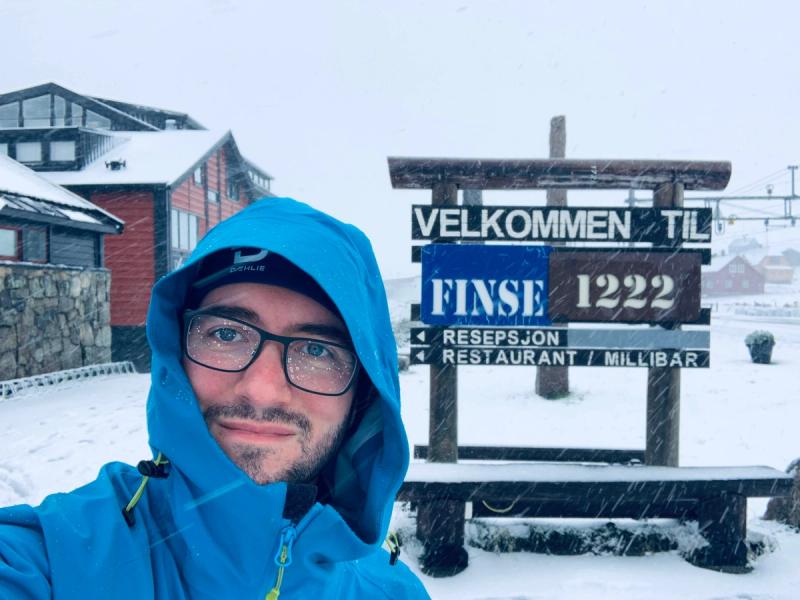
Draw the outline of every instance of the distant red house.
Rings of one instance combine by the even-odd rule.
[[[208,131],[187,114],[82,95],[52,83],[0,95],[0,151],[121,219],[126,224],[124,234],[107,238],[102,252],[112,276],[111,298],[112,360],[132,360],[140,370],[149,369],[150,357],[144,326],[151,288],[155,281],[181,264],[207,230],[261,196],[270,196],[271,176],[243,157],[231,133]]]
[[[736,256],[732,258],[722,257],[714,260],[709,268],[702,271],[702,294],[708,296],[733,295],[764,294],[765,277],[759,270],[754,267],[742,256]]]

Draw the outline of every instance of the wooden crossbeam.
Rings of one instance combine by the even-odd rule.
[[[643,462],[644,458],[644,451],[633,449],[606,449],[584,448],[486,446],[485,446],[458,446],[459,459],[476,460],[543,461],[576,462],[616,463]],[[421,459],[426,459],[428,455],[428,445],[414,445],[414,458]]]
[[[462,189],[626,189],[655,189],[664,184],[679,183],[687,190],[722,190],[727,186],[731,173],[731,163],[726,161],[634,160],[614,159],[485,159],[426,158],[417,157],[389,157],[388,162],[392,187],[407,189],[431,189],[437,184],[453,184]]]
[[[657,498],[684,499],[695,499],[725,492],[750,497],[767,497],[788,495],[791,491],[792,477],[782,472],[768,467],[683,467],[553,464],[456,464],[412,463],[397,499],[406,501],[455,500],[467,502],[483,498],[531,500],[542,499],[567,501],[589,497],[622,499],[631,503],[655,502]]]

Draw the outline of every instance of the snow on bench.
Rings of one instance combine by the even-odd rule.
[[[411,462],[405,482],[433,483],[508,482],[524,483],[545,482],[557,485],[568,482],[619,482],[636,483],[648,481],[685,482],[743,482],[763,490],[763,482],[769,482],[768,488],[773,484],[775,479],[791,481],[791,477],[784,472],[765,466],[731,467],[685,467],[599,465],[517,463],[505,464],[483,463],[441,463]],[[763,495],[769,496],[772,489],[767,489]]]
[[[695,565],[730,572],[747,571],[746,518],[747,497],[785,496],[791,493],[793,478],[784,472],[765,466],[731,467],[686,467],[521,463],[435,463],[413,462],[398,495],[398,500],[427,505],[422,523],[418,519],[418,537],[435,551],[439,539],[463,539],[463,533],[443,529],[455,525],[433,518],[439,510],[454,514],[466,502],[472,502],[472,516],[647,518],[664,517],[695,520],[709,545],[695,551],[688,559]]]

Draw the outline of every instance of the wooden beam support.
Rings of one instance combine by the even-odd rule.
[[[429,502],[420,502],[417,507],[417,536],[423,543],[424,551],[419,560],[422,572],[434,577],[452,576],[464,570],[468,564],[468,556],[464,547],[465,504],[460,501],[436,500]],[[458,459],[457,382],[457,367],[453,365],[431,365],[429,389],[430,406],[429,421],[429,462],[456,463]],[[454,184],[436,183],[432,190],[432,205],[437,206],[457,206],[457,188]]]
[[[681,372],[679,368],[656,367],[648,369],[647,387],[646,432],[645,465],[678,466],[679,462],[680,414],[680,392]],[[683,187],[680,183],[662,185],[655,191],[653,202],[655,208],[679,208],[683,206]],[[675,248],[681,247],[679,241]],[[671,328],[679,329],[679,325]]]
[[[430,393],[429,434],[430,451],[428,460],[432,462],[457,462],[458,458],[457,387],[457,368],[452,365],[443,366],[431,365],[429,389]],[[457,206],[457,188],[451,184],[437,184],[433,190],[433,206]]]
[[[721,190],[726,187],[731,175],[731,163],[723,161],[625,160],[597,159],[452,159],[407,157],[389,157],[388,162],[392,187],[407,189],[430,189],[439,184],[451,184],[460,189],[548,189],[556,188],[575,189],[655,189],[665,184],[680,183],[687,190]]]
[[[534,390],[536,394],[547,399],[558,399],[569,395],[569,371],[567,367],[555,367],[541,366],[536,369]],[[564,116],[558,116],[551,119],[550,126],[549,146],[551,159],[561,159],[565,158],[566,142],[566,120]],[[546,206],[551,207],[567,207],[567,190],[563,188],[549,188],[546,192]],[[552,246],[563,246],[563,242],[554,242]]]

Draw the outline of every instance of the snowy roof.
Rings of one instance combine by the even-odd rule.
[[[0,205],[0,210],[8,208],[53,216],[79,222],[97,224],[112,222],[115,226],[123,226],[123,221],[92,203],[62,187],[53,183],[27,167],[4,155],[0,155],[0,195],[3,199]]]
[[[778,257],[782,256],[780,253],[772,248],[758,248],[742,254],[730,254],[713,256],[711,264],[703,267],[703,272],[716,272],[723,268],[729,263],[737,258],[741,258],[751,266],[760,269],[778,270],[782,269],[787,270],[793,270],[791,266],[786,264],[780,265],[758,264],[765,258],[773,256]]]
[[[184,120],[190,129],[205,129],[202,125],[189,115],[187,113],[136,103],[125,102],[98,97],[87,96],[87,98],[91,98],[96,101],[107,105],[111,108],[120,110],[133,117],[132,112],[144,112],[152,114],[159,114],[168,117],[176,117]],[[156,129],[163,129],[159,127]]]
[[[213,148],[230,136],[229,132],[198,130],[168,130],[153,132],[112,132],[122,142],[98,158],[79,171],[47,171],[40,174],[53,182],[62,185],[173,184],[197,163]],[[125,166],[118,170],[110,170],[105,163],[113,160],[125,161]]]
[[[702,266],[702,273],[712,272],[716,272],[724,268],[729,263],[738,258],[742,259],[755,269],[755,264],[750,261],[745,255],[736,255],[728,254],[726,255],[722,255],[712,256],[711,264]]]

